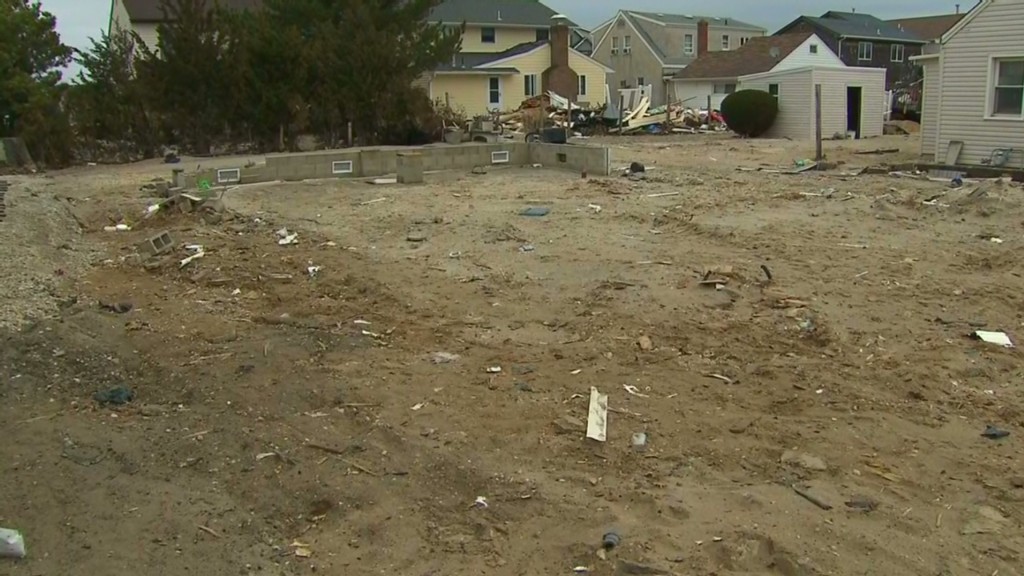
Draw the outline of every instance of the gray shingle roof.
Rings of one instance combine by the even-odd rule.
[[[689,24],[694,26],[701,20],[707,20],[711,26],[727,26],[732,28],[749,29],[753,31],[766,31],[762,27],[732,18],[711,16],[642,12],[630,10],[630,14],[635,14],[667,24],[685,25]]]
[[[502,52],[494,53],[472,52],[462,52],[456,55],[454,61],[454,65],[450,63],[443,65],[437,69],[447,71],[470,70],[476,67],[496,61],[529,52],[540,46],[547,44],[547,40],[519,44]]]
[[[551,25],[551,17],[559,13],[540,2],[535,0],[445,0],[433,10],[430,17],[430,21],[453,22],[463,22],[481,24],[530,26],[546,27]],[[577,26],[570,22],[570,26]]]
[[[655,40],[651,34],[645,27],[650,26],[657,26],[636,17],[640,16],[669,24],[683,25],[688,24],[695,26],[701,20],[707,20],[710,26],[727,26],[748,29],[755,32],[765,33],[765,29],[730,18],[690,15],[678,15],[630,11],[622,11],[623,16],[628,19],[644,39],[657,53],[666,66],[686,66],[695,60],[695,55],[668,54]]]
[[[830,11],[819,17],[801,17],[839,36],[844,37],[867,39],[882,39],[897,40],[915,43],[925,42],[915,34],[896,25],[866,14]]]
[[[164,16],[160,0],[123,0],[125,8],[132,22],[160,22],[164,21]],[[249,9],[254,10],[262,7],[262,0],[220,0],[220,5],[225,8],[233,10],[240,10]],[[208,4],[213,5],[212,0]]]

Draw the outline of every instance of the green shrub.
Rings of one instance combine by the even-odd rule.
[[[768,131],[774,123],[778,113],[778,102],[776,97],[764,91],[750,89],[737,91],[727,96],[721,104],[721,112],[729,129],[740,135],[748,137],[757,137]]]

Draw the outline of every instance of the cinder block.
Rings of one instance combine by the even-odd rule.
[[[398,183],[403,184],[418,184],[424,182],[423,157],[419,152],[399,152],[396,157],[397,179]]]
[[[137,247],[139,252],[147,256],[151,257],[160,255],[170,251],[173,247],[174,243],[169,233],[164,231],[141,242]]]

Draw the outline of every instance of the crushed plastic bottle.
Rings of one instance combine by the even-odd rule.
[[[20,559],[26,557],[26,552],[23,535],[16,530],[0,528],[0,558],[15,558]]]

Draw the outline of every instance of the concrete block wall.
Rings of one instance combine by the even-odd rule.
[[[398,173],[399,153],[418,153],[423,171],[468,170],[478,166],[521,166],[540,163],[546,168],[561,168],[576,171],[585,171],[594,175],[610,175],[610,150],[604,147],[513,142],[475,143],[418,147],[392,147],[323,151],[308,153],[268,155],[264,166],[203,170],[186,178],[188,186],[195,187],[204,180],[215,186],[279,180],[290,181],[309,179],[354,177],[359,178],[376,177]]]
[[[585,170],[588,174],[609,176],[611,172],[611,162],[610,149],[606,147],[572,145],[568,144],[558,144],[532,143],[530,147],[530,162],[534,164],[540,164],[547,168],[557,168],[568,169],[581,172]]]

